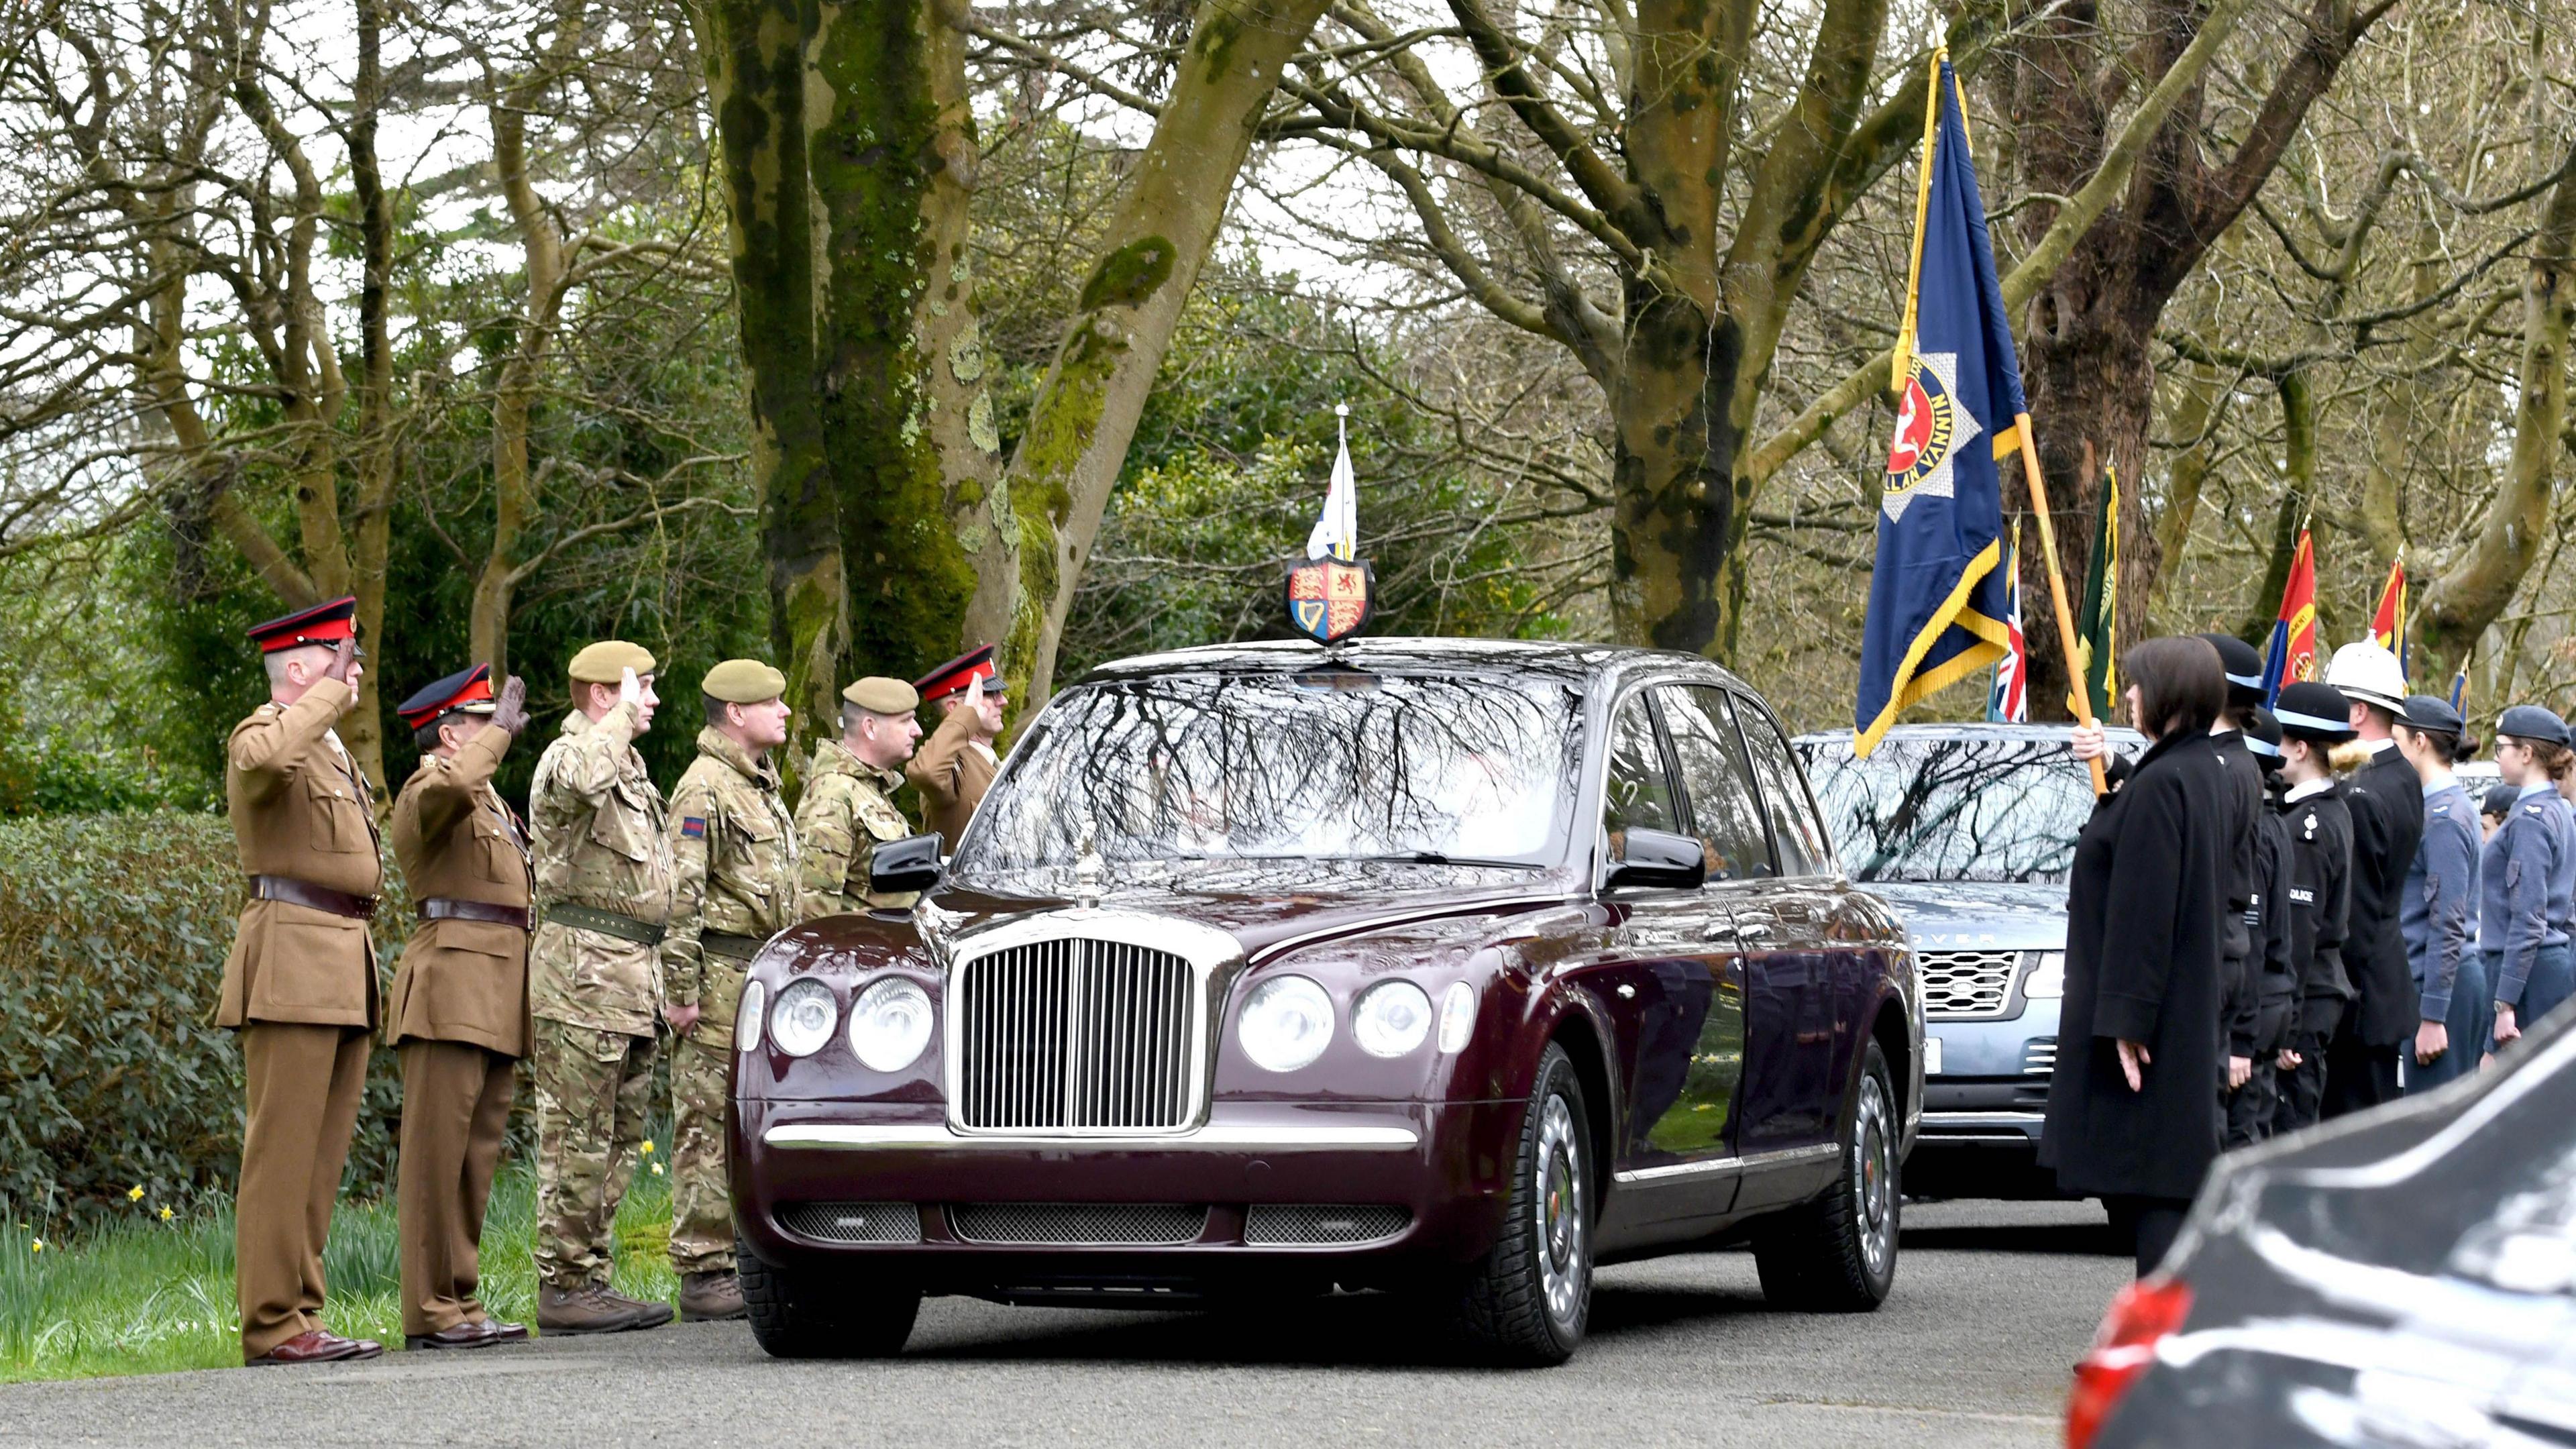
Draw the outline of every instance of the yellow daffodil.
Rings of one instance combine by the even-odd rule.
[[[641,1153],[648,1156],[653,1154],[656,1150],[654,1142],[648,1139],[641,1143]]]
[[[31,1244],[31,1253],[40,1253],[45,1250],[46,1245],[42,1239],[34,1239]]]
[[[159,1210],[159,1217],[161,1221],[168,1222],[174,1217],[173,1209],[164,1204]]]
[[[130,1201],[140,1201],[145,1195],[145,1188],[138,1184],[130,1189],[127,1195]]]
[[[664,1175],[664,1170],[661,1164],[656,1163],[651,1166],[652,1175],[659,1176]]]

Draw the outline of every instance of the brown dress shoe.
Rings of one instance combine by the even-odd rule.
[[[741,1292],[737,1273],[724,1271],[683,1274],[679,1302],[680,1310],[692,1321],[715,1321],[741,1318],[747,1316],[747,1308]]]
[[[541,1288],[539,1296],[538,1327],[549,1336],[627,1331],[658,1326],[671,1320],[671,1308],[665,1303],[645,1303],[619,1295],[600,1285],[591,1284],[569,1289],[547,1286]]]
[[[484,1320],[485,1326],[491,1330],[491,1336],[495,1342],[527,1340],[530,1332],[524,1324],[494,1320]]]
[[[406,1350],[436,1350],[481,1348],[501,1341],[488,1322],[461,1321],[449,1328],[430,1334],[406,1335]]]
[[[306,1331],[280,1343],[264,1354],[247,1360],[250,1366],[283,1366],[371,1359],[383,1353],[382,1345],[372,1340],[349,1339],[318,1328]]]

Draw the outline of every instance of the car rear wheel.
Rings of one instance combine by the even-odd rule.
[[[772,1357],[805,1359],[885,1357],[899,1353],[913,1328],[921,1299],[918,1289],[891,1287],[839,1273],[786,1269],[766,1263],[737,1240],[738,1277],[755,1340]]]
[[[1501,1236],[1479,1263],[1461,1294],[1457,1317],[1464,1336],[1480,1358],[1504,1364],[1544,1367],[1571,1358],[1586,1329],[1592,1280],[1593,1189],[1589,1175],[1589,1120],[1581,1084],[1565,1051],[1551,1043],[1543,1055],[1522,1127]]]
[[[1832,1185],[1821,1196],[1766,1223],[1752,1241],[1765,1298],[1777,1306],[1815,1312],[1852,1312],[1876,1309],[1892,1288],[1898,1244],[1900,1195],[1895,1150],[1897,1127],[1889,1072],[1881,1048],[1874,1042],[1868,1046],[1856,1097],[1848,1113],[1839,1147],[1839,1169]]]

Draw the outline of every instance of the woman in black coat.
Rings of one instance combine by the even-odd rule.
[[[2234,844],[2225,838],[2229,779],[2208,729],[2225,701],[2224,667],[2206,640],[2177,637],[2143,641],[2125,659],[2131,720],[2154,741],[2117,792],[2101,800],[2078,841],[2070,872],[2065,992],[2041,1151],[2067,1193],[2104,1198],[2116,1230],[2134,1243],[2140,1276],[2152,1271],[2170,1245],[2223,1139],[2221,922],[2225,874]]]

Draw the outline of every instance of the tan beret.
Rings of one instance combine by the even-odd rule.
[[[622,671],[631,669],[639,676],[653,673],[657,666],[653,655],[641,646],[620,640],[605,640],[590,644],[576,653],[568,666],[570,677],[574,682],[612,684],[622,683]]]
[[[910,683],[889,677],[871,676],[856,681],[841,691],[844,700],[872,713],[891,716],[911,713],[918,709],[920,702],[919,694]]]
[[[752,704],[764,703],[782,697],[786,679],[780,671],[763,662],[749,659],[725,660],[709,670],[702,680],[701,691],[707,697],[727,703]]]

